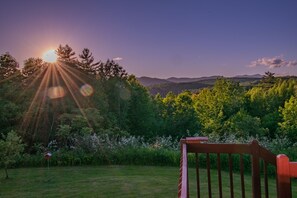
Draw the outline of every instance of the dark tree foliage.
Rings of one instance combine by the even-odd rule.
[[[58,50],[57,48],[56,53],[58,57],[58,58],[60,61],[69,62],[75,62],[73,61],[77,58],[73,56],[75,55],[75,53],[71,47],[67,44],[65,46],[59,45]]]
[[[44,63],[42,59],[38,58],[30,58],[24,61],[24,66],[22,70],[22,72],[23,76],[27,78],[28,77],[34,77],[40,73],[44,66]]]
[[[100,78],[104,80],[107,80],[111,78],[127,79],[128,74],[123,68],[123,67],[113,61],[108,59],[105,63],[101,64],[100,65],[98,69],[98,73]]]
[[[96,71],[98,71],[98,67],[100,64],[100,62],[94,62],[94,58],[92,54],[88,48],[84,48],[81,55],[80,53],[79,56],[81,59],[80,63],[79,61],[80,68],[81,70],[90,74],[96,75]]]
[[[7,51],[6,53],[1,55],[0,58],[0,80],[2,80],[8,78],[12,76],[18,72],[19,65],[13,56],[11,56]]]
[[[274,83],[276,79],[274,75],[276,74],[269,71],[268,71],[266,72],[265,73],[265,74],[262,79],[262,83],[274,84],[272,83]]]
[[[151,98],[150,97],[147,89],[141,85],[139,83],[136,79],[136,77],[131,75],[128,80],[130,87],[131,93],[125,93],[130,95],[125,97],[130,99],[129,104],[127,115],[127,117],[129,132],[133,135],[151,137],[157,135],[156,130],[154,126],[156,123],[155,114],[153,110],[153,103]]]
[[[11,130],[17,130],[28,146],[28,151],[33,151],[34,145],[39,144],[45,145],[54,140],[58,141],[58,146],[71,149],[77,139],[88,137],[92,134],[103,135],[109,135],[116,138],[129,135],[141,136],[149,139],[158,136],[171,136],[177,139],[185,136],[200,135],[215,135],[221,138],[226,134],[238,137],[257,136],[276,137],[276,134],[294,138],[296,134],[296,109],[297,83],[296,79],[274,77],[273,73],[267,73],[260,83],[245,90],[240,84],[224,78],[218,79],[213,87],[200,90],[196,93],[185,91],[179,94],[168,93],[165,98],[157,94],[153,99],[146,88],[140,84],[135,76],[130,75],[118,64],[111,60],[95,62],[93,55],[86,47],[79,56],[80,61],[75,60],[75,54],[69,45],[64,46],[60,45],[56,52],[60,61],[57,65],[44,63],[40,58],[30,58],[25,61],[23,71],[23,81],[11,77],[17,76],[19,72],[17,61],[8,53],[1,55],[0,62],[0,134],[5,135]],[[62,89],[63,94],[58,96]]]

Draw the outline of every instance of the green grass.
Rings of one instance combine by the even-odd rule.
[[[10,179],[4,180],[4,174],[0,176],[0,197],[107,197],[127,197],[177,197],[177,192],[179,169],[175,167],[132,166],[85,166],[81,167],[52,167],[48,170],[47,168],[22,168],[9,170]],[[196,193],[196,183],[195,170],[190,168],[189,171],[191,197],[195,197]],[[206,171],[201,169],[201,193],[202,197],[208,197]],[[222,171],[224,197],[230,197],[229,190],[229,174]],[[218,197],[217,176],[216,171],[212,171],[212,187],[213,197]],[[240,185],[239,174],[234,174],[235,197],[241,197]],[[247,192],[245,197],[251,197],[251,187],[250,176],[245,176],[246,182],[245,188]],[[269,197],[276,197],[276,193],[275,182],[270,179],[269,187],[271,191]]]

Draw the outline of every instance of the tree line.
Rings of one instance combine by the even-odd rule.
[[[34,152],[34,145],[39,144],[46,145],[54,139],[61,146],[70,148],[74,137],[82,137],[87,134],[107,135],[115,137],[130,136],[141,136],[149,140],[158,136],[170,136],[177,139],[182,137],[195,135],[224,137],[231,134],[237,137],[243,137],[256,136],[274,138],[281,136],[289,137],[293,142],[297,140],[297,86],[295,78],[277,78],[268,71],[259,84],[249,88],[242,87],[239,83],[220,77],[212,88],[205,88],[195,92],[185,91],[177,95],[169,92],[164,98],[159,94],[155,96],[151,96],[146,88],[139,83],[134,75],[129,75],[119,64],[112,60],[96,62],[94,57],[90,50],[86,48],[77,56],[69,45],[60,45],[56,51],[58,58],[57,63],[52,64],[44,62],[41,58],[30,58],[24,61],[24,66],[19,70],[19,65],[13,56],[8,53],[0,55],[0,132],[3,140],[10,130],[16,131],[22,138],[28,151]]]

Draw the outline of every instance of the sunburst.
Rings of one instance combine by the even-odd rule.
[[[56,50],[51,49],[47,51],[43,54],[43,55],[42,57],[45,62],[51,63],[55,63],[57,60],[57,55],[55,51]]]

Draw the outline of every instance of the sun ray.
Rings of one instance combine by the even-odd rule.
[[[25,85],[26,85],[24,89],[19,95],[20,96],[18,96],[16,101],[19,101],[26,93],[36,82],[38,80],[45,74],[47,70],[47,66],[44,66],[44,68],[38,68],[38,70],[37,70],[29,77],[25,79]],[[26,82],[30,82],[27,86]],[[40,71],[41,70],[43,71]]]
[[[81,113],[86,120],[89,127],[92,128],[93,128],[90,123],[83,108],[78,99],[76,95],[75,94],[75,90],[73,90],[73,88],[77,90],[79,89],[79,88],[72,78],[66,73],[68,72],[63,71],[63,70],[60,66],[59,68],[61,68],[59,71],[63,80],[66,85],[66,86],[70,93],[78,108]],[[63,66],[65,65],[64,63]]]
[[[26,133],[28,128],[32,123],[33,127],[35,125],[33,133],[33,140],[36,136],[36,129],[38,128],[38,124],[40,117],[40,113],[42,106],[44,103],[44,93],[42,100],[38,100],[38,98],[43,90],[46,90],[49,82],[49,78],[51,70],[51,69],[52,68],[48,67],[40,84],[28,109],[24,116],[24,117],[23,121],[21,125],[21,130],[23,130],[25,134]],[[36,109],[34,109],[36,106],[37,112],[33,111]],[[31,113],[33,119],[29,119],[31,118]],[[32,122],[33,120],[33,124]]]
[[[87,124],[91,129],[93,127],[86,113],[85,109],[91,105],[90,100],[85,97],[91,94],[84,95],[81,91],[82,87],[89,84],[84,79],[92,79],[92,78],[79,70],[68,65],[62,62],[58,62],[56,63],[46,63],[42,71],[40,69],[27,79],[29,83],[26,88],[22,93],[22,96],[28,90],[32,90],[37,83],[40,83],[31,100],[28,109],[24,115],[21,127],[23,133],[32,133],[30,141],[33,141],[37,138],[41,138],[47,142],[52,134],[54,125],[57,121],[56,116],[60,113],[55,111],[66,112],[66,99],[65,94],[68,94],[67,98],[72,100],[82,116],[86,119]],[[45,137],[41,132],[45,131],[43,127],[48,127],[48,132]],[[50,94],[52,90],[53,95]],[[51,110],[50,108],[55,108]]]

